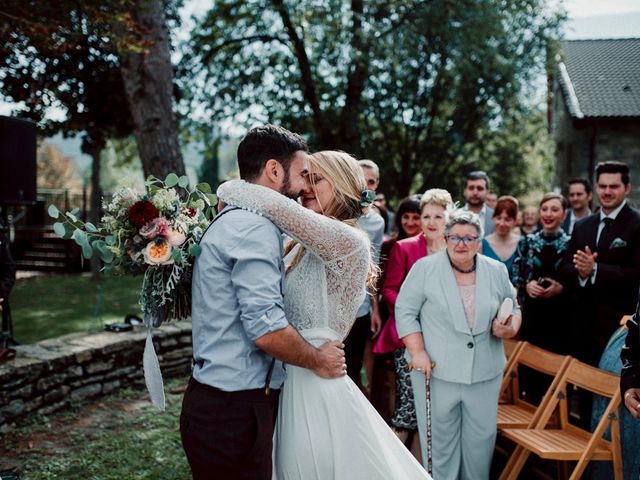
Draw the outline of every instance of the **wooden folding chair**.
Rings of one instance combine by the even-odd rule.
[[[510,396],[506,393],[510,390],[511,401],[498,405],[497,426],[498,430],[509,428],[526,428],[533,427],[547,404],[551,399],[561,379],[562,375],[568,366],[571,360],[570,356],[556,354],[535,346],[527,342],[521,342],[521,346],[513,357],[503,379],[501,394],[505,393],[505,398]],[[538,405],[533,404],[523,399],[520,394],[519,375],[519,369],[522,365],[552,378],[551,383],[542,399]]]
[[[503,377],[503,382],[500,394],[499,401],[500,404],[513,402],[513,394],[510,383],[505,383],[506,373],[509,371],[512,364],[524,342],[510,339],[503,339],[503,345],[505,354],[507,361],[504,367],[505,377]]]
[[[503,344],[505,355],[507,359],[507,363],[505,366],[505,370],[506,370],[519,350],[524,343],[525,342],[511,339],[503,339]]]
[[[573,480],[578,480],[591,460],[604,460],[613,461],[614,480],[622,480],[623,474],[620,439],[619,408],[621,400],[619,390],[619,376],[604,371],[572,359],[558,385],[557,391],[545,407],[533,428],[523,429],[504,429],[501,434],[518,444],[501,475],[499,480],[515,480],[522,469],[529,455],[533,453],[544,459],[552,459],[566,461],[570,460],[578,462],[569,478]],[[589,432],[569,423],[569,409],[566,393],[568,383],[610,399],[593,433]],[[557,407],[559,408],[560,428],[546,428],[549,420]],[[607,440],[602,437],[610,425],[611,440]]]

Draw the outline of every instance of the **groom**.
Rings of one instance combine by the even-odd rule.
[[[283,305],[282,233],[274,224],[260,215],[232,207],[225,207],[201,239],[202,252],[195,261],[192,284],[192,325],[194,368],[183,401],[180,423],[182,442],[194,479],[226,478],[233,479],[272,479],[272,440],[279,390],[285,378],[283,362],[307,368],[324,377],[339,377],[345,374],[343,344],[329,341],[318,349],[306,342],[286,320]],[[267,125],[250,130],[240,144],[237,153],[240,175],[244,180],[273,189],[291,198],[299,197],[305,187],[304,177],[308,171],[307,146],[302,138],[280,127]]]

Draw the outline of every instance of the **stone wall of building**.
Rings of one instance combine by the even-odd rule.
[[[612,121],[607,119],[592,119],[577,121],[571,117],[568,111],[562,94],[556,81],[554,88],[554,96],[551,128],[556,145],[556,154],[554,188],[566,189],[567,181],[573,177],[582,177],[587,178],[593,182],[593,172],[590,167],[594,167],[599,162],[614,160],[628,163],[631,171],[631,183],[633,188],[630,198],[636,206],[640,206],[640,120],[634,119]]]
[[[146,336],[146,328],[136,327],[134,331],[118,333],[104,332],[93,334],[74,334],[43,341],[36,344],[16,347],[17,355],[14,360],[0,364],[0,432],[6,432],[30,415],[39,414],[46,415],[66,407],[71,403],[101,396],[127,386],[144,385],[142,359]],[[191,322],[173,322],[154,330],[153,339],[164,379],[190,373],[192,359]]]

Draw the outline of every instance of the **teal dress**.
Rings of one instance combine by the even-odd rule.
[[[492,248],[488,241],[484,237],[482,240],[482,251],[483,255],[501,262],[506,266],[509,273],[511,279],[511,275],[513,262],[516,257],[517,251],[517,247],[512,254],[508,259],[504,260],[500,258],[497,254]]]

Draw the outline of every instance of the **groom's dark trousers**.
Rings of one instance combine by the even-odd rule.
[[[231,392],[227,392],[202,384],[191,378],[184,396],[180,424],[180,429],[183,446],[195,480],[227,479],[240,480],[272,480],[272,442],[279,395],[279,390],[270,390],[268,396],[264,388]]]

